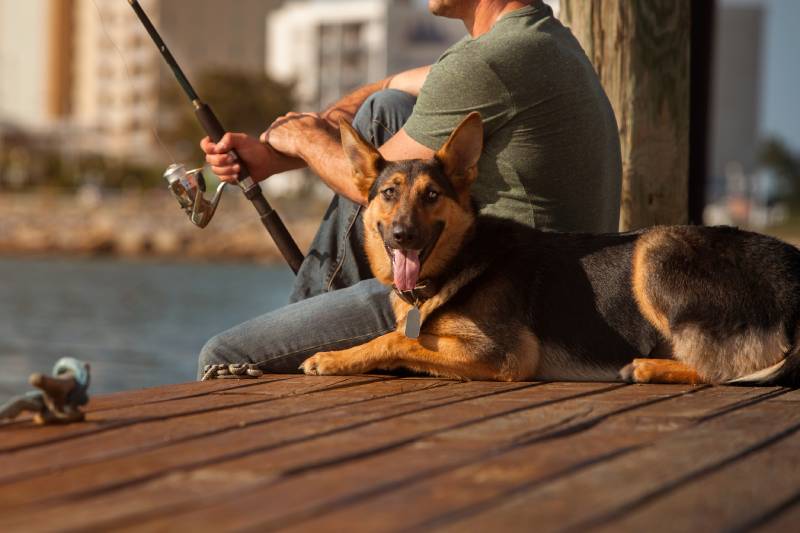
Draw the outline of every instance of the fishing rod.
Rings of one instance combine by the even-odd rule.
[[[239,177],[237,183],[247,199],[251,201],[260,215],[261,221],[292,270],[296,275],[304,258],[299,248],[276,211],[271,207],[257,183],[252,178],[246,164],[233,149],[230,154],[240,166]],[[170,190],[176,197],[194,224],[202,228],[207,225],[214,213],[226,184],[222,182],[210,202],[203,198],[205,183],[201,171],[191,171],[187,173],[182,165],[175,164],[170,166],[165,174]],[[201,100],[145,12],[137,0],[127,0],[155,44],[183,90],[193,104],[195,114],[203,129],[214,142],[218,143],[226,132],[208,104]]]

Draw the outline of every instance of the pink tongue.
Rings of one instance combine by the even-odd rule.
[[[393,262],[394,282],[396,288],[402,291],[407,291],[411,290],[416,286],[420,271],[419,251],[415,250],[406,250],[394,249],[392,258]]]

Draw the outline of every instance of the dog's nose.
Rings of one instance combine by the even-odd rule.
[[[406,244],[412,241],[416,238],[416,234],[412,227],[405,225],[406,224],[395,223],[392,228],[392,234],[395,241],[399,244]]]

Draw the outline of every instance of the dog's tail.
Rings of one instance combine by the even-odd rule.
[[[725,384],[746,385],[777,386],[784,386],[794,388],[800,388],[800,355],[798,347],[795,347],[785,358],[776,364],[769,367],[739,378],[729,381]]]

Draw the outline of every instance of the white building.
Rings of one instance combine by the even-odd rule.
[[[387,0],[345,0],[333,2],[307,1],[292,1],[275,11],[268,17],[267,73],[279,81],[295,83],[295,97],[303,109],[322,109],[343,95],[364,84],[381,79],[392,73],[415,67],[433,63],[444,50],[467,33],[461,22],[433,16],[416,3]]]

